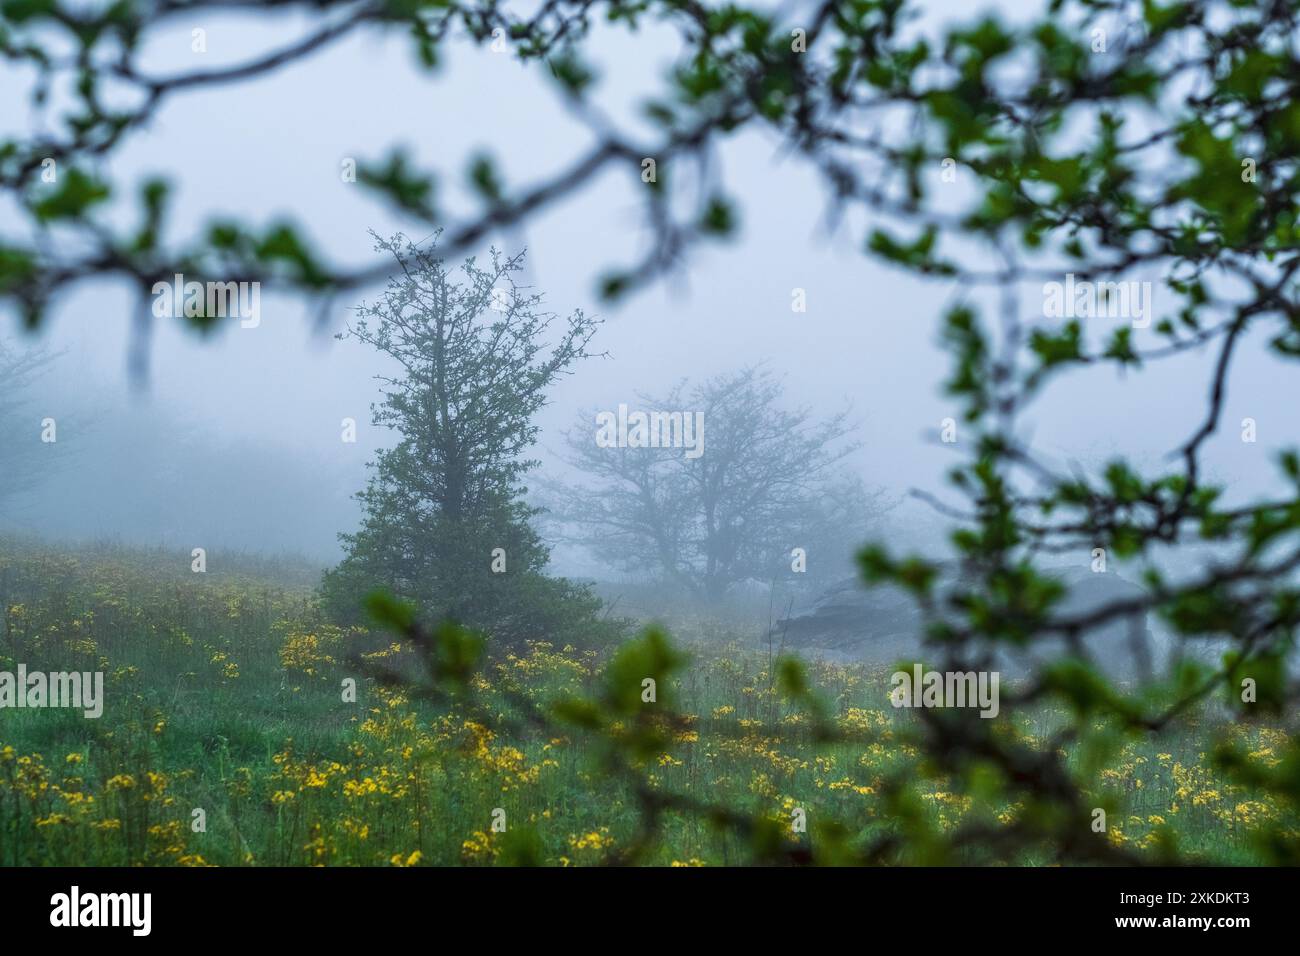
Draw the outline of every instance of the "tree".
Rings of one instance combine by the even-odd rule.
[[[630,432],[628,443],[603,442],[590,412],[565,436],[570,463],[584,473],[589,483],[560,490],[556,516],[580,528],[579,539],[601,558],[632,573],[647,572],[707,602],[718,602],[736,585],[746,581],[805,580],[794,576],[795,549],[803,549],[812,568],[841,575],[852,566],[852,554],[869,529],[873,502],[859,482],[834,470],[857,446],[845,440],[851,430],[846,411],[818,421],[808,409],[783,409],[783,384],[768,371],[751,367],[688,387],[684,382],[659,399],[640,395],[642,408],[626,414],[678,414],[687,425],[695,422],[692,448],[647,446]]]
[[[558,316],[543,309],[543,296],[515,285],[524,255],[504,256],[494,250],[486,267],[467,258],[457,282],[435,255],[436,239],[424,248],[400,237],[376,243],[394,258],[396,271],[379,301],[358,307],[358,318],[339,334],[375,348],[395,362],[396,373],[379,376],[384,400],[372,408],[374,425],[393,431],[398,443],[376,454],[371,482],[358,496],[363,506],[363,525],[357,533],[341,535],[348,556],[325,578],[326,603],[341,617],[357,617],[366,591],[382,587],[415,602],[427,615],[481,627],[503,642],[557,636],[554,629],[589,625],[596,632],[599,601],[577,586],[543,576],[549,552],[529,523],[536,511],[522,502],[524,476],[537,462],[524,457],[538,433],[532,418],[545,403],[547,388],[584,356],[599,323],[578,310],[565,319],[549,349],[544,343]]]
[[[1093,731],[1158,735],[1212,693],[1243,715],[1294,706],[1300,692],[1289,675],[1300,612],[1300,454],[1278,455],[1279,493],[1234,503],[1203,471],[1203,448],[1221,427],[1235,361],[1259,343],[1282,362],[1300,358],[1300,244],[1294,208],[1300,180],[1296,3],[1050,1],[1044,13],[1005,24],[994,15],[920,30],[921,5],[907,0],[828,0],[769,12],[738,4],[718,8],[673,0],[565,0],[518,15],[492,0],[442,4],[307,4],[323,22],[315,32],[249,62],[158,76],[143,70],[141,50],[176,17],[229,7],[229,2],[88,6],[66,2],[4,4],[0,55],[35,71],[30,100],[39,110],[53,87],[74,91],[57,124],[0,142],[0,183],[33,236],[0,242],[0,295],[36,325],[53,299],[89,277],[122,276],[146,291],[157,277],[184,270],[278,282],[309,294],[331,294],[373,278],[376,266],[329,267],[292,222],[257,230],[237,221],[213,221],[180,245],[167,245],[168,186],[163,176],[142,184],[138,225],[96,214],[119,191],[99,170],[177,94],[260,77],[365,28],[407,27],[420,61],[434,67],[447,44],[509,37],[520,60],[535,62],[594,135],[574,160],[522,187],[504,183],[487,157],[471,166],[481,208],[453,223],[433,206],[434,178],[398,153],[358,167],[358,180],[417,219],[448,227],[447,255],[473,246],[493,229],[520,224],[614,169],[625,171],[652,225],[644,258],[605,277],[604,292],[620,295],[686,258],[694,243],[734,233],[739,203],[711,158],[723,140],[763,131],[820,177],[838,222],[861,233],[866,252],[928,280],[950,282],[963,298],[939,323],[954,366],[946,383],[965,458],[950,474],[955,498],[941,506],[964,523],[949,541],[964,582],[961,593],[937,599],[933,561],[878,543],[862,556],[869,580],[898,582],[917,597],[941,662],[957,669],[1003,645],[1077,635],[1082,627],[1137,612],[1158,613],[1186,642],[1210,632],[1230,640],[1232,651],[1215,667],[1179,671],[1136,693],[1098,681],[1083,660],[1039,674],[1023,700],[1005,702],[1000,723],[1026,715],[1026,705],[1063,702],[1080,716],[1040,742],[923,710],[924,733],[911,738],[959,794],[979,769],[982,791],[1023,807],[1013,828],[926,833],[925,859],[1006,859],[1020,849],[1054,861],[1131,861],[1135,854],[1088,830],[1089,784],[1065,751],[1104,746]],[[1135,375],[1148,363],[1211,349],[1204,413],[1196,412],[1170,466],[1142,471],[1116,459],[1099,476],[1069,474],[1043,460],[1020,426],[1032,401],[1072,369],[1105,367]],[[653,18],[678,36],[674,69],[640,101],[643,134],[587,105],[596,79],[582,58],[593,22],[633,29]],[[1075,616],[1037,566],[1043,554],[1089,554],[1098,549],[1146,574],[1147,595]],[[1161,309],[1113,326],[1023,306],[1023,294],[1069,278],[1113,288],[1158,276]],[[1266,769],[1223,740],[1212,749],[1239,781],[1293,803],[1300,801],[1300,743],[1291,742]],[[1153,550],[1207,538],[1233,552],[1176,581],[1147,564]],[[1279,862],[1300,861],[1295,834],[1279,824],[1265,843]],[[854,854],[868,863],[905,855],[907,841],[893,838]],[[670,795],[642,787],[647,819],[673,804]],[[108,79],[140,94],[132,101],[101,95]],[[58,185],[37,182],[48,159],[61,167]],[[898,781],[900,817],[908,815],[910,781]],[[73,56],[54,53],[54,33],[76,47]]]
[[[20,350],[0,339],[0,506],[39,485],[50,464],[55,451],[55,444],[42,441],[41,417],[33,413],[30,392],[35,380],[47,369],[57,356],[41,349]]]

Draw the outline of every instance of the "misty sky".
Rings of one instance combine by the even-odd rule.
[[[580,409],[635,403],[637,393],[763,361],[785,377],[789,399],[830,411],[851,401],[862,423],[863,450],[853,461],[866,480],[901,495],[913,485],[935,489],[953,452],[935,442],[939,421],[955,411],[938,390],[947,363],[936,347],[937,318],[955,292],[949,282],[923,282],[863,256],[863,222],[851,217],[834,233],[827,233],[825,195],[812,173],[761,136],[747,135],[718,154],[730,194],[744,201],[739,240],[699,251],[686,271],[611,308],[602,307],[593,290],[605,267],[636,261],[644,234],[631,170],[608,175],[522,229],[494,237],[503,250],[529,249],[528,281],[562,314],[579,306],[608,320],[594,344],[611,358],[586,362],[558,387],[542,419],[544,460]],[[68,444],[108,421],[116,428],[111,462],[103,449],[74,459],[73,471],[9,520],[10,527],[65,536],[138,538],[151,503],[116,509],[107,503],[128,494],[134,469],[174,466],[178,447],[266,450],[231,464],[230,473],[171,475],[177,498],[145,536],[177,547],[214,534],[224,545],[330,556],[334,534],[356,519],[348,497],[363,481],[361,466],[380,437],[366,428],[379,364],[372,352],[314,329],[302,305],[264,289],[261,327],[243,330],[233,323],[206,341],[167,321],[156,324],[147,384],[133,387],[125,361],[135,299],[123,285],[89,284],[55,310],[41,342],[66,352],[44,390],[39,414],[68,419],[59,439]],[[339,177],[343,157],[377,160],[402,143],[420,163],[459,176],[476,149],[490,148],[510,185],[534,182],[567,163],[588,142],[586,129],[570,118],[538,67],[454,43],[443,71],[430,81],[413,68],[410,41],[399,32],[358,37],[263,80],[175,97],[146,133],[133,137],[109,170],[123,183],[163,171],[179,186],[172,224],[183,231],[219,214],[264,224],[287,214],[302,221],[336,263],[372,258],[367,231],[428,233],[373,202],[371,194]],[[1126,452],[1151,465],[1195,428],[1204,407],[1207,355],[1198,353],[1123,379],[1109,369],[1073,375],[1049,391],[1035,413],[1035,443],[1049,453],[1086,459]],[[1242,350],[1230,384],[1223,429],[1206,448],[1209,473],[1244,493],[1265,488],[1273,449],[1296,440],[1296,383],[1258,347]],[[602,77],[600,101],[611,115],[625,119],[641,91],[655,91],[673,49],[665,33],[601,31],[592,46]],[[206,22],[209,66],[242,61],[301,32],[305,22],[285,16],[271,29],[231,16]],[[289,476],[304,486],[301,513],[249,520],[238,509],[260,486],[294,498],[281,484]],[[188,26],[154,43],[145,62],[158,74],[193,66]],[[27,129],[32,121],[22,82],[0,67],[0,129]],[[351,416],[364,424],[358,445],[339,442],[339,420]],[[1259,421],[1259,443],[1242,444],[1237,426],[1246,415]],[[464,213],[471,208],[454,191],[444,175],[442,207]],[[937,16],[973,16],[967,4],[933,4]],[[807,289],[807,313],[791,312],[791,289]]]

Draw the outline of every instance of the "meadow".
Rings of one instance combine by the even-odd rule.
[[[796,839],[816,848],[828,820],[855,845],[900,832],[899,806],[907,806],[909,843],[897,862],[927,862],[925,838],[977,820],[1009,826],[1024,807],[958,789],[908,741],[910,715],[889,707],[886,674],[863,666],[809,663],[809,680],[843,738],[807,734],[809,716],[782,693],[768,649],[717,635],[673,634],[690,656],[669,690],[680,717],[661,751],[635,758],[645,787],[682,798],[656,816],[647,841],[643,800],[609,768],[601,741],[577,727],[563,733],[511,719],[511,705],[472,707],[421,693],[415,651],[387,631],[334,626],[319,610],[311,569],[285,561],[244,558],[235,569],[193,574],[184,554],[114,548],[58,549],[28,542],[0,541],[0,667],[104,672],[106,704],[99,720],[68,710],[0,710],[0,865],[488,865],[522,861],[561,866],[618,862],[623,849],[637,845],[640,863],[675,866],[741,864],[754,859],[755,844],[688,806],[695,800],[789,828],[795,811],[810,823]],[[1207,755],[1210,739],[1229,738],[1263,766],[1275,766],[1294,728],[1278,722],[1227,723],[1207,711],[1188,715],[1161,738],[1124,737],[1098,766],[1095,755],[1076,756],[1091,798],[1109,810],[1107,838],[1142,855],[1173,839],[1184,852],[1242,865],[1262,860],[1262,828],[1297,838],[1294,811],[1217,775]],[[512,651],[497,650],[471,682],[488,700],[521,700],[538,707],[596,692],[614,659],[612,649],[557,647],[540,640]],[[1058,722],[1045,712],[1006,731],[1042,740]],[[1045,864],[1047,856],[1004,861]]]

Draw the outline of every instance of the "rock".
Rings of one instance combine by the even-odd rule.
[[[827,589],[807,611],[777,622],[773,630],[772,641],[798,653],[831,660],[853,660],[889,664],[911,657],[922,656],[923,619],[915,602],[908,593],[892,585],[869,588],[857,578],[849,578]],[[1095,663],[1114,678],[1129,679],[1151,673],[1154,640],[1143,612],[1139,612],[1090,629],[1082,635],[1083,643]],[[1057,616],[1079,616],[1114,602],[1142,596],[1144,589],[1112,572],[1094,573],[1087,567],[1048,569],[1044,572],[1061,581],[1069,590],[1056,609]],[[1008,651],[998,656],[998,664],[1013,675],[1023,673],[1032,665],[1066,652],[1064,640],[1054,637],[1037,640],[1030,649]],[[933,659],[936,653],[931,648],[923,656]]]

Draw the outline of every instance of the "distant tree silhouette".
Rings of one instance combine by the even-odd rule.
[[[708,602],[718,602],[739,582],[805,582],[810,578],[826,583],[825,569],[841,577],[852,568],[852,555],[869,530],[878,504],[859,482],[836,468],[856,447],[846,412],[818,421],[808,409],[784,407],[782,382],[766,369],[749,368],[692,385],[682,384],[660,397],[643,396],[633,412],[700,417],[699,447],[601,447],[588,413],[565,439],[570,463],[583,472],[583,479],[560,491],[556,516],[579,528],[578,538],[602,560],[629,572],[647,574]],[[792,573],[795,548],[811,554],[812,572]]]
[[[31,386],[58,356],[42,349],[21,349],[0,338],[0,517],[4,516],[6,505],[25,492],[36,489],[54,466],[59,449],[53,444],[42,441],[42,417],[33,404]]]

